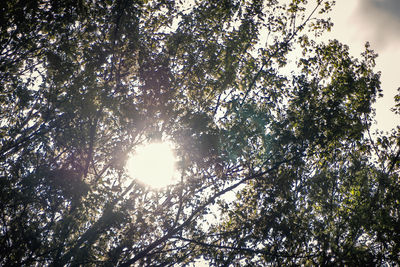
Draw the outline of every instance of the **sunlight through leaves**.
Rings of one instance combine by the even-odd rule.
[[[176,170],[175,166],[176,160],[173,150],[172,144],[167,142],[160,143],[150,143],[137,148],[135,152],[130,155],[126,165],[128,173],[133,179],[136,179],[140,182],[154,188],[161,188],[174,183],[176,180]]]

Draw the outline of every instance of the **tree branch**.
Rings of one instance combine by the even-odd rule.
[[[387,173],[387,175],[388,177],[393,170],[396,163],[397,162],[399,161],[400,155],[400,148],[392,162],[390,167]]]
[[[206,207],[212,203],[219,197],[232,190],[236,188],[240,185],[250,180],[261,177],[275,170],[282,164],[289,161],[287,160],[278,162],[272,167],[266,171],[251,175],[244,178],[238,182],[218,192],[207,200],[204,204],[195,209],[192,213],[183,223],[176,227],[172,229],[166,234],[149,245],[135,256],[124,263],[120,264],[119,267],[127,267],[141,259],[147,256],[151,251],[176,234],[191,223]]]
[[[287,39],[287,40],[282,42],[274,52],[273,54],[269,56],[267,60],[262,64],[260,69],[259,70],[253,78],[247,90],[246,91],[242,101],[240,105],[241,106],[243,105],[248,95],[252,89],[264,68],[265,66],[269,64],[273,57],[274,57],[280,52],[281,52],[282,48],[287,47],[289,44],[297,34],[305,25],[311,18],[321,4],[323,2],[319,0],[317,5],[307,18],[303,21],[303,23],[299,26],[297,28]]]
[[[298,255],[283,254],[268,252],[264,250],[253,249],[244,247],[236,247],[221,245],[211,244],[199,241],[186,238],[177,236],[172,237],[183,241],[192,243],[205,247],[223,249],[234,250],[246,252],[252,254],[260,254],[264,255],[277,257],[292,258],[311,258],[317,256],[319,255],[317,254],[312,254],[304,256]]]

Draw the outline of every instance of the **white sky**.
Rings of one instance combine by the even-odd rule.
[[[379,55],[376,61],[377,64],[376,69],[382,72],[381,80],[384,97],[378,100],[376,107],[377,114],[376,119],[378,123],[377,127],[380,130],[388,131],[400,124],[400,117],[389,110],[395,105],[393,98],[397,93],[397,88],[400,87],[400,16],[400,0],[336,0],[336,5],[330,14],[334,23],[333,31],[328,35],[331,39],[335,38],[345,44],[349,45],[351,54],[357,57],[364,49],[364,45],[367,40],[371,43],[371,48],[375,50]]]

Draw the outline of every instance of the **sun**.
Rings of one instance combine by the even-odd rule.
[[[176,180],[176,159],[173,150],[172,144],[165,142],[160,142],[158,143],[151,143],[140,146],[135,151],[129,158],[126,165],[129,176],[153,188],[161,188],[174,183]]]

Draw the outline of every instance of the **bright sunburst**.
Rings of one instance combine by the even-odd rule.
[[[162,143],[152,143],[141,146],[136,149],[135,153],[130,156],[127,163],[127,169],[130,176],[135,179],[154,188],[160,188],[172,184],[175,180],[175,156],[173,152],[172,145],[163,141]]]

